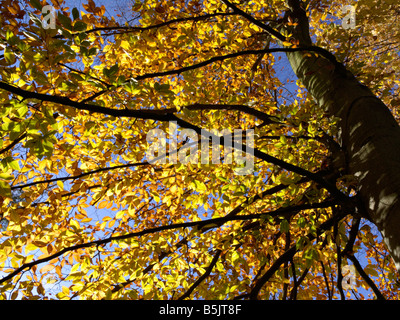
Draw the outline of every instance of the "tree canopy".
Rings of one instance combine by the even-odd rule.
[[[74,1],[4,0],[0,9],[0,136],[0,219],[0,296],[4,299],[391,299],[398,299],[398,273],[381,235],[369,214],[359,205],[358,178],[349,170],[340,137],[339,118],[327,112],[328,101],[321,103],[295,74],[286,56],[295,53],[323,58],[330,63],[320,68],[328,77],[333,67],[342,68],[374,93],[399,121],[399,81],[400,7],[395,0],[360,0],[355,5],[355,28],[343,28],[342,21],[349,13],[341,9],[351,1],[306,1],[148,0],[124,1],[117,12],[93,0],[83,1],[81,7],[69,5]],[[292,8],[306,11],[312,45],[304,46],[293,30],[303,24],[291,17]],[[233,140],[234,148],[226,148],[226,143]]]

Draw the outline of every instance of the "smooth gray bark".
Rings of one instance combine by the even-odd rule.
[[[341,118],[339,123],[340,143],[346,154],[347,172],[357,177],[360,198],[370,218],[380,231],[398,270],[400,269],[400,127],[385,104],[363,85],[347,70],[343,66],[322,55],[303,51],[286,53],[293,70],[319,105],[325,109],[328,115]],[[292,30],[294,38],[300,40],[300,46],[308,47],[312,45],[309,33],[309,26],[305,11],[300,8],[297,1],[288,1],[292,10],[288,14],[298,25]]]

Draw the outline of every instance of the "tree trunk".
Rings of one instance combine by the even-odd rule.
[[[400,127],[385,104],[363,85],[342,65],[329,58],[328,53],[324,54],[316,52],[299,51],[286,54],[295,73],[320,106],[324,108],[329,116],[339,117],[339,139],[346,156],[348,173],[352,174],[358,179],[358,189],[361,200],[371,220],[379,229],[398,270],[400,270]],[[309,34],[308,19],[304,10],[300,8],[298,1],[288,1],[290,9],[287,13],[298,25],[291,29],[294,38],[300,41],[300,47],[311,47],[312,43]]]

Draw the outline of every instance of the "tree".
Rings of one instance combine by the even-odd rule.
[[[348,1],[196,1],[139,1],[112,17],[105,7],[90,0],[80,8],[68,8],[68,2],[51,1],[53,11],[44,11],[45,1],[4,0],[0,15],[2,55],[0,60],[1,130],[1,167],[0,182],[2,225],[0,253],[2,299],[54,299],[197,299],[365,299],[397,299],[400,235],[398,228],[400,137],[398,122],[400,7],[394,0],[357,1],[355,28],[343,28],[341,21],[350,14],[342,9]]]

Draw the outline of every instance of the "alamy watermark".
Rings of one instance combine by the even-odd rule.
[[[177,122],[171,121],[168,126],[168,136],[164,130],[156,128],[151,130],[147,133],[146,139],[150,146],[146,152],[147,161],[152,164],[163,164],[170,163],[175,164],[179,163],[184,164],[190,163],[194,164],[198,163],[205,164],[210,164],[210,150],[211,152],[211,164],[217,164],[221,163],[222,154],[221,149],[223,145],[223,163],[233,165],[234,161],[236,165],[233,169],[235,174],[240,175],[252,174],[254,171],[254,129],[249,129],[245,131],[238,129],[233,130],[233,133],[227,129],[218,130],[214,129],[209,131],[201,129],[200,138],[195,130],[191,129],[181,129],[178,135]],[[178,141],[187,141],[184,144],[178,147]],[[167,143],[168,145],[168,155],[167,152]]]
[[[356,286],[356,278],[355,267],[351,265],[347,265],[342,268],[342,273],[343,277],[342,282],[342,288],[345,290],[354,289]]]
[[[36,16],[34,14],[30,13],[31,20],[35,23],[42,26],[45,29],[56,29],[56,9],[51,5],[44,5],[41,10],[42,14],[42,16],[40,19]]]
[[[55,12],[56,12],[54,7],[50,5],[44,5],[42,9],[42,13],[43,17],[42,22],[42,27],[45,29],[55,29],[56,27],[56,17]]]
[[[46,5],[42,7],[42,12],[43,18],[41,19],[42,23],[42,27],[45,29],[56,29],[56,11],[54,7],[50,5]],[[342,27],[345,29],[355,29],[356,24],[355,6],[351,5],[343,5],[342,8],[342,13],[344,16],[342,19]]]
[[[344,16],[342,19],[342,27],[345,29],[353,29],[356,27],[356,23],[355,6],[351,5],[346,5],[342,7],[342,13]]]
[[[250,129],[246,131],[244,136],[242,130],[235,129],[233,134],[227,128],[220,131],[215,129],[210,131],[202,129],[201,134],[200,143],[196,131],[192,129],[182,129],[179,134],[179,139],[182,140],[186,137],[190,142],[185,144],[178,149],[178,145],[177,126],[175,122],[169,122],[168,157],[167,155],[167,135],[162,129],[153,129],[148,132],[146,139],[150,146],[146,153],[147,158],[149,163],[160,164],[171,163],[175,164],[179,162],[183,164],[190,163],[194,163],[209,164],[209,143],[211,140],[212,150],[211,164],[219,164],[221,159],[220,148],[220,140],[223,136],[224,155],[223,158],[225,164],[233,164],[233,159],[239,167],[234,167],[234,173],[238,175],[244,175],[254,173],[254,130]],[[42,15],[41,24],[44,29],[56,29],[56,11],[54,7],[50,5],[46,5],[42,7]],[[345,29],[355,28],[355,7],[351,5],[342,6],[342,13],[345,15],[342,20],[342,27]],[[200,144],[200,156],[197,148]],[[244,145],[241,138],[245,138],[245,143]]]

